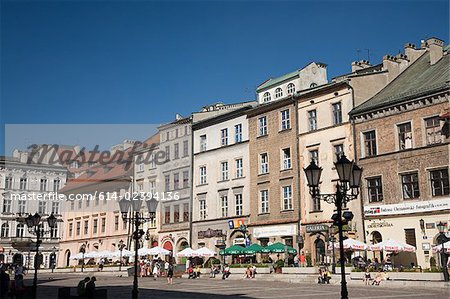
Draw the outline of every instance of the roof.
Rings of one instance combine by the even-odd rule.
[[[426,52],[383,89],[367,101],[353,109],[350,113],[352,115],[364,113],[375,109],[400,103],[421,95],[425,95],[437,91],[444,89],[449,89],[450,71],[449,65],[450,61],[450,55],[445,55],[437,62],[433,65],[430,65],[430,53]]]

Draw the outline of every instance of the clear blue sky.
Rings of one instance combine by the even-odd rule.
[[[1,109],[0,155],[3,151],[4,124],[86,124],[97,123],[120,124],[162,123],[172,120],[176,112],[186,115],[209,103],[219,101],[231,102],[253,99],[256,86],[267,78],[295,70],[312,61],[327,62],[329,78],[349,71],[351,62],[357,59],[357,49],[361,49],[360,59],[367,58],[366,49],[370,49],[373,62],[379,62],[384,54],[397,54],[406,42],[419,43],[421,39],[433,36],[449,41],[449,1],[268,1],[264,2],[252,1],[180,1],[1,1]]]

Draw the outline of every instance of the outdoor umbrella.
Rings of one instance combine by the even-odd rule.
[[[192,256],[207,257],[211,257],[216,255],[216,252],[209,249],[205,247],[202,247],[202,248],[195,250],[192,254]]]
[[[259,253],[263,252],[264,247],[258,244],[252,244],[252,245],[244,249],[244,253],[250,255],[256,255],[254,254]]]
[[[446,253],[450,253],[450,241],[448,241],[444,243],[433,247],[433,252],[437,253],[440,252],[441,252],[442,248],[444,248],[444,252]]]
[[[98,258],[100,257],[99,252],[95,251],[93,251],[85,254],[85,258],[91,259],[92,258]]]
[[[150,248],[148,252],[150,252],[147,254],[154,255],[169,255],[170,253],[170,251],[158,246],[152,248]]]
[[[297,252],[297,250],[280,242],[276,242],[278,243],[275,243],[262,249],[262,252],[265,253],[284,253],[287,248],[287,252],[291,254],[296,254]]]
[[[194,251],[194,250],[188,247],[189,248],[186,248],[176,254],[177,257],[191,257],[194,255],[192,255]]]
[[[244,254],[244,247],[238,245],[234,245],[230,247],[220,251],[219,254],[224,255],[235,255]]]
[[[134,255],[134,252],[128,251],[130,250],[123,249],[122,252],[122,257],[130,257]],[[120,258],[121,255],[121,251],[119,250],[115,250],[117,251],[112,252],[112,257],[119,258]]]
[[[98,253],[98,257],[103,258],[111,258],[113,257],[113,253],[107,250],[103,250],[105,251],[102,251]]]
[[[344,246],[344,250],[363,251],[368,249],[368,245],[360,241],[350,238],[343,240]],[[338,249],[340,246],[338,242],[334,244],[334,247]]]
[[[413,246],[397,241],[392,239],[388,239],[388,240],[369,246],[370,251],[384,251],[396,253],[401,252],[415,252],[416,248]]]
[[[150,249],[146,247],[141,247],[143,248],[138,249],[138,254],[139,256],[143,256],[150,255]]]
[[[79,253],[75,255],[69,258],[72,260],[79,260],[83,259],[83,253]]]

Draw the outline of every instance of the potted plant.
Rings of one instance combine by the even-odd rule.
[[[284,263],[285,264],[283,260],[279,259],[280,260],[277,260],[274,266],[275,272],[276,273],[282,273],[282,267],[284,267]]]

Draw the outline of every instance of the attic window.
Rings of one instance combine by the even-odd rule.
[[[263,102],[267,102],[271,100],[271,96],[269,92],[265,92],[267,93],[264,93],[263,100]]]
[[[294,95],[295,89],[295,85],[293,83],[289,83],[291,84],[288,84],[287,89],[288,94],[292,95],[293,93]]]
[[[317,84],[315,83],[311,83],[310,88],[313,88],[317,86]]]
[[[279,98],[283,96],[283,92],[281,88],[277,88],[275,91],[275,98]]]

